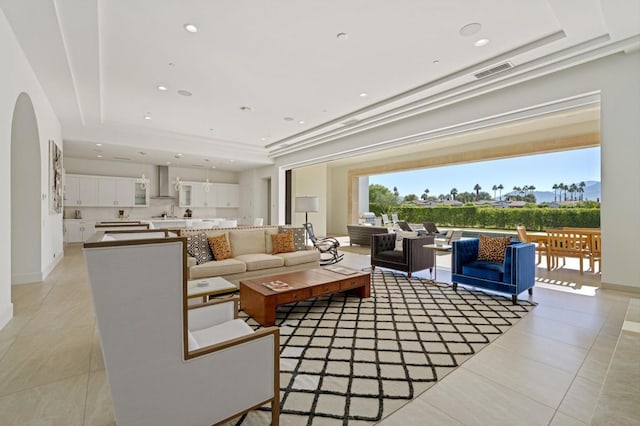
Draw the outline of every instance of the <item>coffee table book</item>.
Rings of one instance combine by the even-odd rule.
[[[288,283],[278,280],[274,281],[270,281],[262,284],[266,287],[274,291],[283,291],[288,290],[292,288]]]

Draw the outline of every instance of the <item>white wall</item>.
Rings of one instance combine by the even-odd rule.
[[[632,230],[640,229],[640,207],[636,189],[640,186],[640,61],[640,52],[629,54],[618,54],[463,101],[364,132],[339,139],[330,143],[280,157],[276,160],[276,167],[286,168],[293,164],[311,164],[328,155],[424,132],[440,129],[459,124],[592,92],[601,91],[601,121],[602,207],[601,218],[603,241],[602,281],[605,285],[630,286],[640,290],[640,270],[634,267],[638,252]],[[336,188],[331,195],[336,206],[341,199],[344,204],[346,199],[341,191]],[[337,185],[347,186],[347,174],[332,169],[331,173],[341,173],[344,180]],[[340,214],[343,209],[334,208],[330,214]],[[345,220],[334,222],[341,226],[348,219],[344,212]],[[358,168],[366,167],[365,163],[359,163]]]
[[[0,68],[0,235],[4,235],[0,242],[0,327],[4,326],[12,316],[11,291],[11,241],[10,170],[11,128],[13,112],[17,98],[23,92],[28,94],[33,105],[37,120],[41,151],[41,193],[48,194],[48,139],[55,140],[60,146],[62,140],[60,124],[55,115],[51,106],[16,40],[3,12],[0,9],[0,49],[4,66]],[[62,234],[62,214],[49,215],[48,197],[41,202],[42,220],[42,240],[39,245],[41,250],[42,266],[41,270],[43,278],[63,255]]]
[[[301,196],[318,196],[320,205],[319,212],[313,213],[308,213],[308,221],[313,224],[314,233],[318,236],[327,236],[327,221],[329,200],[329,183],[326,164],[319,164],[293,170],[292,177],[292,201],[293,205],[292,224],[300,227],[305,222],[305,213],[296,213],[295,198]]]

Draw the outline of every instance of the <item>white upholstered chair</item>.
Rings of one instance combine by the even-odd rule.
[[[267,403],[271,404],[274,426],[279,423],[279,333],[275,326],[254,331],[241,320],[237,319],[237,300],[213,301],[198,305],[187,305],[186,274],[186,238],[166,237],[159,233],[150,238],[148,231],[143,239],[136,239],[131,235],[113,235],[105,241],[103,235],[97,234],[84,245],[84,249],[108,380],[110,385],[117,424],[127,425],[208,425],[222,422]]]

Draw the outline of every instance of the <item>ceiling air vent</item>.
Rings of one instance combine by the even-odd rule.
[[[486,78],[487,77],[507,70],[513,68],[513,64],[509,62],[504,63],[491,68],[474,74],[474,76],[478,79]]]
[[[114,160],[129,161],[131,161],[131,158],[121,157],[113,157]]]

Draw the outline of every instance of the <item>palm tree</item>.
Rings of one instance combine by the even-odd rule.
[[[564,190],[564,183],[562,183],[562,182],[558,184],[558,189],[559,187],[560,191],[562,191]],[[562,201],[562,192],[560,194],[560,201]],[[566,192],[565,194],[565,202],[566,200]]]
[[[494,201],[496,197],[496,192],[498,188],[497,185],[494,184],[492,188],[492,189],[494,193]]]
[[[473,189],[476,191],[476,200],[480,199],[479,198],[479,191],[483,188],[478,184],[476,184]]]
[[[578,186],[574,183],[572,183],[569,188],[569,192],[571,193],[571,199],[572,201],[575,199],[574,196],[574,192],[575,194],[578,190]]]
[[[564,196],[564,201],[567,201],[567,192],[569,188],[570,187],[566,184],[563,184]]]
[[[422,199],[426,201],[428,197],[428,195],[430,191],[428,188],[425,188],[424,193],[422,195]]]
[[[497,188],[500,192],[499,198],[501,199],[501,192],[503,188],[504,190],[504,186],[501,184],[499,184]]]
[[[530,194],[534,194],[533,193],[536,189],[537,188],[533,185],[529,185],[529,190]]]
[[[454,201],[457,194],[458,194],[458,190],[456,188],[452,188],[450,192],[450,193],[452,196],[452,197]]]
[[[522,189],[522,195],[526,195],[529,189],[529,186],[528,185],[524,185]]]
[[[513,189],[513,190],[516,194],[516,195],[520,193],[522,190],[522,188],[518,186],[514,186]]]
[[[580,201],[583,201],[584,188],[586,187],[586,183],[583,181],[582,181],[578,184],[580,195]]]
[[[557,194],[558,184],[553,183],[552,189],[554,190],[554,202],[557,202]]]

